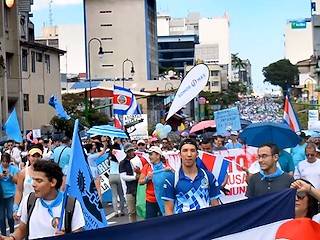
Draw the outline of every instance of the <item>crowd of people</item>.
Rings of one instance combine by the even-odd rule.
[[[244,97],[239,101],[235,102],[235,106],[237,106],[239,110],[242,119],[248,120],[252,122],[262,122],[266,121],[277,122],[282,122],[282,111],[283,107],[281,103],[276,102],[273,97],[262,97],[264,98],[256,97]]]
[[[140,187],[145,186],[145,219],[195,210],[221,204],[220,197],[224,190],[227,181],[219,185],[215,177],[198,158],[198,150],[210,153],[243,147],[238,138],[238,132],[232,131],[228,137],[217,135],[202,140],[186,137],[174,142],[169,138],[154,138],[136,140],[116,139],[111,140],[109,137],[97,136],[83,142],[84,149],[97,189],[100,190],[100,174],[98,170],[96,160],[108,152],[107,159],[110,168],[107,174],[109,179],[112,193],[112,204],[115,217],[123,216],[127,214],[131,223],[137,221],[137,193]],[[34,143],[28,142],[21,144],[9,141],[5,144],[1,152],[0,179],[0,217],[1,239],[17,240],[26,237],[32,239],[83,230],[85,223],[79,202],[71,197],[66,205],[73,205],[72,216],[66,216],[61,232],[58,230],[62,201],[62,193],[65,189],[71,153],[71,140],[65,137],[61,139],[37,139]],[[308,141],[307,137],[301,133],[301,143],[289,150],[279,149],[273,144],[264,144],[257,149],[257,161],[259,165],[259,171],[252,173],[247,168],[242,169],[247,172],[247,191],[245,195],[249,198],[259,196],[292,187],[297,189],[296,202],[296,217],[307,217],[319,222],[318,205],[320,198],[320,152],[317,145]],[[181,163],[181,169],[176,171],[171,167],[166,156],[170,152],[179,152]],[[14,226],[14,221],[20,221],[19,225],[15,231]],[[7,233],[7,223],[9,227],[10,236],[5,237]],[[123,157],[119,157],[119,152],[124,152]]]

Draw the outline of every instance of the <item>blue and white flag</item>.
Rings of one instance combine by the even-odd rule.
[[[82,144],[79,136],[78,129],[79,122],[78,119],[75,122],[72,143],[72,150],[69,168],[69,171],[67,177],[67,186],[66,190],[67,194],[76,198],[80,202],[85,220],[86,224],[84,229],[88,230],[101,228],[107,226],[106,216],[103,208],[101,204],[91,171],[84,153]]]
[[[81,239],[101,239],[124,240],[139,239],[143,236],[155,240],[164,240],[188,239],[196,240],[217,239],[221,240],[248,239],[252,239],[267,240],[274,239],[280,226],[295,217],[295,195],[296,191],[292,189],[288,189],[283,191],[250,199],[248,199],[216,207],[211,207],[170,216],[154,218],[146,221],[137,222],[133,224],[126,224],[109,227],[97,230],[64,235],[59,238],[72,240]]]
[[[23,141],[21,133],[20,126],[18,121],[17,114],[15,108],[14,108],[3,127],[4,130],[9,138],[17,142],[21,142]]]
[[[62,119],[66,120],[70,120],[71,118],[66,112],[63,107],[63,106],[59,100],[58,100],[56,96],[52,95],[49,100],[48,104],[53,107],[56,111],[57,116]]]
[[[138,103],[134,95],[131,91],[130,89],[125,88],[117,86],[114,85],[113,98],[113,106],[114,114],[123,115],[127,115],[142,114],[142,112]]]

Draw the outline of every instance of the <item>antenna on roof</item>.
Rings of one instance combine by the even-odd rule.
[[[53,26],[53,13],[52,8],[53,0],[49,0],[49,26]]]

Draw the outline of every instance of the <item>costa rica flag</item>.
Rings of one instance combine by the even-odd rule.
[[[114,85],[113,98],[113,106],[114,114],[122,115],[126,115],[141,114],[141,111],[134,95],[131,91],[130,89],[125,88],[117,86]]]
[[[296,112],[295,112],[293,107],[287,95],[285,98],[284,113],[283,118],[284,120],[294,132],[298,132],[301,130],[300,125]]]

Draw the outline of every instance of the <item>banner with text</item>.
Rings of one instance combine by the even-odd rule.
[[[131,140],[148,139],[148,121],[147,114],[140,114],[136,115],[124,115],[123,122],[123,124],[127,130],[130,136]]]

